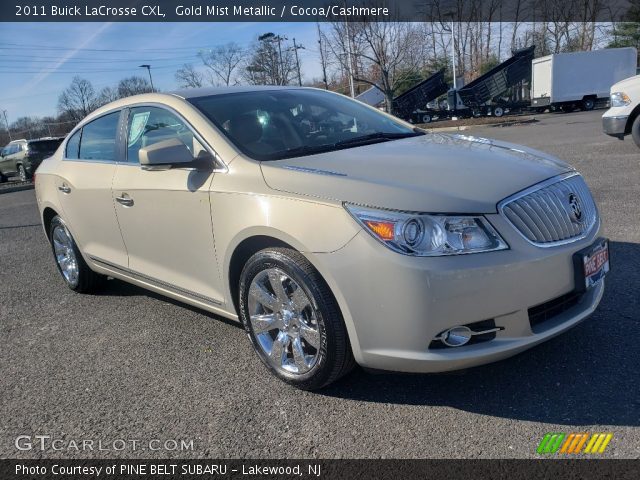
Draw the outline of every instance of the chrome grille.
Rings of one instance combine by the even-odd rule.
[[[586,183],[579,174],[573,173],[553,178],[506,199],[499,204],[499,210],[520,233],[528,240],[536,245],[547,246],[570,242],[583,237],[592,229],[597,220],[597,209]]]

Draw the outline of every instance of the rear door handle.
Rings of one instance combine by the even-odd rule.
[[[58,190],[66,194],[68,194],[71,192],[71,188],[69,187],[65,184],[61,185],[63,186],[58,186]]]
[[[130,207],[134,205],[134,203],[133,199],[128,196],[129,195],[123,193],[121,197],[115,197],[115,200],[119,203],[123,205],[123,206]]]

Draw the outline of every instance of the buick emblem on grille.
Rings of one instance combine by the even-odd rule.
[[[582,212],[580,202],[578,197],[574,193],[570,193],[568,197],[568,204],[570,211],[571,220],[577,223],[581,223],[582,219]]]

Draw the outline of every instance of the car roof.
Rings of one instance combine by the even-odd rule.
[[[241,93],[259,91],[282,90],[300,89],[305,87],[289,86],[229,86],[225,87],[209,87],[185,89],[169,92],[169,94],[185,99],[187,99],[233,93]]]

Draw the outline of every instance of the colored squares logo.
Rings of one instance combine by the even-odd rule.
[[[613,433],[572,433],[568,434],[562,433],[546,433],[538,446],[537,451],[538,454],[553,454],[557,453],[564,454],[577,454],[581,453],[588,454],[602,454],[606,449],[613,436]]]

